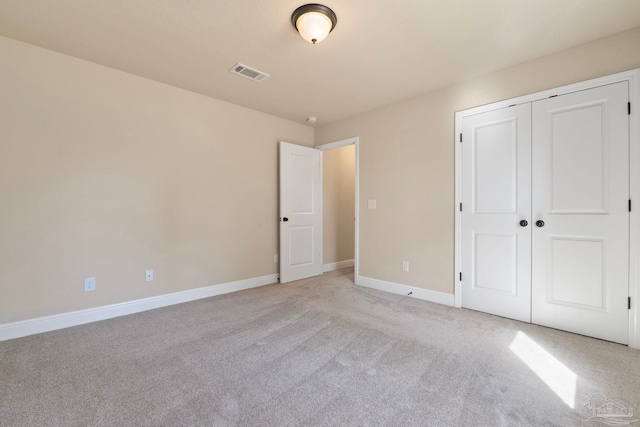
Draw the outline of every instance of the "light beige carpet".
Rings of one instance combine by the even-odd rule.
[[[293,283],[274,285],[15,340],[0,342],[0,426],[339,426],[541,426],[602,425],[609,418],[590,419],[599,407],[607,406],[640,412],[640,352],[620,345],[462,309],[457,309],[355,286],[351,269]],[[617,419],[633,421],[638,416]]]

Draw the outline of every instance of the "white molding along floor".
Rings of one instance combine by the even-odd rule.
[[[357,276],[356,284],[360,286],[366,287],[400,295],[449,306],[454,306],[454,295],[446,293],[390,282],[361,276]]]
[[[115,304],[36,318],[10,323],[0,324],[0,341],[12,339],[65,328],[136,313],[182,303],[277,283],[278,279],[277,273],[264,276],[204,287]]]
[[[324,264],[323,267],[323,272],[335,271],[336,270],[344,268],[353,267],[354,267],[355,263],[355,262],[354,258],[350,260],[339,261],[337,262]]]

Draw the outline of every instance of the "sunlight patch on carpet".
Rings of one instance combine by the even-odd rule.
[[[576,374],[569,369],[520,330],[508,348],[523,362],[567,405],[574,410],[575,407],[575,401],[577,378]]]

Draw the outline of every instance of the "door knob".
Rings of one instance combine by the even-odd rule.
[[[522,220],[519,222],[520,226],[525,227],[528,225],[528,221],[526,220]]]
[[[539,227],[544,227],[545,223],[543,222],[545,221],[540,220],[536,221],[536,226]]]
[[[289,220],[287,217],[283,217],[282,219],[285,223],[286,222]]]

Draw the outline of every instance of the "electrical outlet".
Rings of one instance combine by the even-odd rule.
[[[153,270],[146,270],[146,281],[149,282],[154,280]]]
[[[409,272],[409,262],[407,261],[403,261],[402,264],[402,271],[405,272]]]
[[[84,281],[84,291],[87,292],[95,291],[96,287],[96,279],[93,277],[89,277],[91,278],[85,278]]]
[[[377,207],[377,200],[375,199],[369,199],[368,202],[368,209],[376,209]]]
[[[279,261],[279,253],[278,255],[277,253],[273,255],[273,261],[274,263],[278,263]]]

